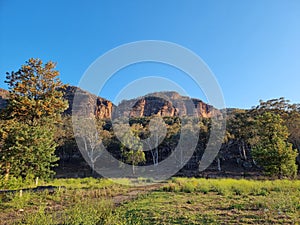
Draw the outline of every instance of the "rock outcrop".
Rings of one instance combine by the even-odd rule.
[[[123,101],[118,105],[117,116],[141,117],[145,117],[153,115],[164,116],[177,116],[178,114],[175,108],[170,101],[167,101],[161,98],[147,96],[149,97],[142,97],[139,99],[127,100]]]
[[[183,116],[190,115],[206,118],[221,114],[220,111],[198,99],[191,98],[179,95],[177,92],[157,92],[135,99],[127,100],[123,100],[117,107],[110,101],[92,94],[77,87],[73,86],[69,86],[62,92],[64,93],[63,97],[68,101],[69,105],[68,109],[63,113],[66,115],[70,115],[74,113],[78,115],[93,116],[99,119],[109,119],[113,117],[127,116],[132,117],[145,117],[154,115],[171,117],[176,116]],[[9,92],[3,89],[0,89],[0,108],[4,108],[7,103]],[[74,99],[76,93],[76,102],[74,105]]]
[[[99,119],[107,119],[112,117],[112,111],[114,106],[111,101],[105,99],[92,94],[77,87],[72,86],[68,86],[64,92],[64,98],[68,101],[69,105],[69,108],[63,113],[69,115],[76,113],[74,114],[79,115],[83,115],[92,116],[92,115]],[[74,102],[75,92],[76,94],[76,102]]]
[[[175,92],[158,92],[156,93],[150,94],[136,99],[124,100],[118,105],[118,109],[115,116],[145,117],[153,115],[164,116],[171,116],[169,117],[178,116],[187,116],[185,115],[193,116],[197,116],[207,118],[217,115],[221,115],[220,111],[198,99],[195,99],[184,96],[182,96]]]
[[[9,93],[8,91],[1,88],[0,89],[0,109],[5,108],[6,104],[7,106],[7,101],[9,97]]]

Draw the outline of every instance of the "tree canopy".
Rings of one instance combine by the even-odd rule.
[[[54,153],[57,146],[55,140],[56,126],[60,121],[61,114],[67,107],[67,102],[63,99],[61,90],[64,86],[58,77],[59,72],[55,70],[55,63],[49,62],[45,64],[39,59],[35,59],[31,58],[16,72],[7,73],[6,82],[8,84],[10,96],[7,107],[3,112],[2,118],[5,120],[1,124],[0,133],[2,141],[0,152],[0,161],[1,173],[5,175],[6,179],[11,175],[16,177],[20,176],[24,178],[29,175],[44,178],[46,178],[53,174],[52,168],[55,164],[53,163],[58,160]]]
[[[19,121],[26,123],[30,125],[34,125],[42,122],[42,120],[48,119],[46,120],[52,119],[52,123],[59,121],[61,114],[68,106],[66,101],[62,99],[63,94],[61,90],[65,87],[58,77],[60,73],[55,68],[56,64],[50,61],[45,64],[39,59],[35,59],[31,58],[16,72],[7,73],[6,80],[5,82],[8,84],[10,94],[9,99],[10,99],[6,110],[7,118],[11,119],[15,118]]]
[[[288,137],[289,135],[287,127],[283,123],[283,121],[279,115],[270,112],[266,112],[257,117],[256,127],[258,136],[258,142],[253,146],[252,150],[252,154],[257,163],[262,166],[267,174],[273,175],[277,175],[280,177],[286,176],[289,177],[295,177],[297,172],[297,167],[295,161],[297,154],[297,150],[293,149],[292,144],[287,142]]]

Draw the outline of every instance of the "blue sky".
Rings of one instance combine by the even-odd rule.
[[[284,96],[293,102],[300,103],[300,0],[265,0],[183,1],[169,0],[161,1],[100,1],[59,0],[45,1],[0,0],[0,87],[6,88],[4,83],[5,72],[16,70],[28,59],[32,57],[41,59],[45,61],[51,60],[57,62],[57,68],[60,72],[62,81],[73,85],[77,85],[81,77],[92,62],[109,50],[123,44],[135,41],[146,40],[162,40],[176,43],[191,50],[201,57],[214,73],[223,91],[225,102],[228,107],[248,108],[258,104],[259,98],[264,100]],[[149,63],[144,64],[131,66],[120,71],[111,78],[100,94],[104,97],[113,100],[123,88],[130,83],[145,76],[160,76],[170,79],[186,90],[191,97],[206,98],[185,74],[169,66]],[[137,95],[143,92],[136,92]]]

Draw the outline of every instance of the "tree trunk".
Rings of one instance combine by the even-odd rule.
[[[158,150],[156,147],[154,155],[155,157],[155,166],[159,165],[158,164]]]
[[[219,156],[217,159],[218,169],[218,171],[221,171],[221,164]]]
[[[135,167],[132,163],[132,172],[134,176],[135,174]]]
[[[246,149],[245,150],[245,145],[244,141],[241,141],[241,144],[239,146],[239,152],[242,159],[247,160]]]
[[[242,141],[242,151],[244,159],[245,160],[247,160],[246,150],[244,141]]]
[[[5,175],[5,179],[3,180],[8,181],[9,177],[10,169],[10,163],[6,163],[6,168]]]
[[[95,169],[95,166],[93,160],[91,163],[91,173],[93,177],[95,173],[95,171],[94,173]]]

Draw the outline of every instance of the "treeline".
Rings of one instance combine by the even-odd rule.
[[[120,118],[112,124],[111,120],[98,120],[91,117],[76,120],[76,116],[62,115],[69,105],[63,97],[62,91],[65,87],[59,79],[59,72],[55,70],[55,65],[52,61],[45,64],[39,59],[31,59],[16,72],[7,73],[6,82],[9,88],[10,96],[7,107],[1,111],[0,132],[0,172],[1,180],[5,182],[13,178],[30,179],[37,177],[47,179],[54,175],[53,168],[59,164],[61,166],[69,162],[75,157],[82,157],[79,148],[93,171],[101,158],[103,149],[102,144],[115,158],[132,165],[132,173],[134,174],[136,165],[156,165],[170,155],[178,144],[182,130],[189,130],[191,137],[197,135],[198,141],[193,155],[187,164],[183,154],[175,160],[178,166],[188,170],[197,171],[210,136],[211,126],[211,119],[205,118],[183,117],[155,117],[131,118],[129,122],[130,130]],[[250,110],[228,110],[227,117],[227,128],[225,137],[221,137],[223,144],[221,150],[215,160],[218,170],[222,171],[222,165],[234,145],[238,153],[235,157],[237,162],[246,162],[264,171],[266,175],[295,178],[297,174],[297,165],[296,160],[299,156],[300,142],[300,107],[296,104],[291,104],[283,98],[266,101],[261,101],[258,106]],[[120,132],[126,130],[129,132]]]
[[[228,160],[234,158],[230,163],[236,163],[246,167],[254,167],[259,170],[263,170],[266,175],[281,177],[296,177],[297,173],[297,158],[299,161],[300,121],[300,115],[298,105],[290,104],[287,100],[280,98],[265,102],[261,101],[260,105],[250,110],[243,110],[235,109],[228,113],[226,135],[222,139],[222,146],[215,160],[217,170],[222,171],[222,164]],[[177,146],[183,130],[189,130],[189,135],[193,136],[197,135],[198,141],[192,156],[187,163],[183,152],[183,158],[176,158],[178,166],[186,170],[194,171],[198,171],[200,163],[210,137],[211,123],[211,119],[207,118],[202,118],[186,117],[182,118],[176,117],[159,117],[154,116],[150,117],[129,118],[130,134],[124,133],[118,134],[118,129],[123,130],[129,129],[122,122],[114,121],[118,126],[113,127],[111,120],[97,120],[97,130],[93,129],[89,129],[90,126],[94,127],[92,118],[87,119],[84,123],[84,132],[78,133],[77,144],[87,153],[89,164],[93,167],[96,163],[97,159],[101,157],[102,151],[98,144],[103,143],[105,147],[113,156],[121,161],[136,165],[156,165],[171,155]],[[68,131],[69,135],[65,140],[68,146],[72,144],[72,148],[62,145],[58,152],[63,160],[67,161],[71,159],[76,147],[75,134]],[[72,130],[71,118],[64,117],[65,121],[64,124]],[[132,136],[136,137],[136,143],[132,138]]]
[[[233,141],[237,143],[244,158],[247,157],[245,153],[247,149],[255,164],[261,167],[267,175],[276,175],[280,177],[295,177],[297,174],[297,162],[299,165],[300,135],[300,108],[298,104],[292,104],[283,98],[261,101],[260,104],[250,110],[236,110],[230,114],[228,120],[226,141]]]

